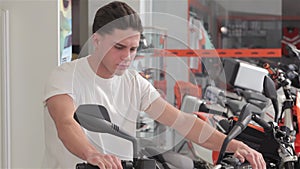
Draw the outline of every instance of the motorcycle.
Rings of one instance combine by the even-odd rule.
[[[287,126],[279,124],[274,121],[265,121],[262,116],[263,112],[261,108],[251,103],[246,103],[243,107],[239,115],[228,118],[224,118],[224,116],[220,119],[216,119],[217,114],[211,114],[212,116],[206,116],[208,122],[213,122],[218,124],[218,129],[222,129],[225,134],[228,134],[228,138],[224,142],[225,145],[232,139],[235,138],[243,142],[251,147],[256,150],[262,153],[269,169],[280,169],[284,168],[288,169],[300,167],[298,158],[295,151],[294,146],[295,136],[292,130]],[[279,114],[278,109],[277,96],[277,92],[273,81],[268,75],[264,79],[263,88],[264,88],[263,92],[265,96],[271,100],[274,108],[275,114]],[[223,166],[230,164],[230,166],[235,166],[235,168],[241,168],[240,164],[236,159],[232,158],[232,154],[223,155],[226,146],[221,149],[217,164]],[[198,116],[203,118],[205,115],[205,113],[197,113]],[[246,123],[251,118],[251,124],[246,125],[248,127],[243,127]],[[242,127],[237,133],[234,128],[240,127],[238,126]],[[234,133],[233,137],[230,133]],[[244,121],[246,118],[246,122]],[[223,160],[223,156],[225,157]]]
[[[295,142],[294,144],[295,150],[298,155],[300,154],[300,101],[300,95],[299,91],[295,88],[293,88],[291,80],[290,80],[285,72],[278,68],[275,69],[271,68],[269,64],[264,64],[264,66],[269,72],[271,76],[271,77],[276,84],[278,89],[282,88],[284,95],[284,99],[282,104],[282,108],[280,114],[277,115],[275,119],[280,125],[289,127],[291,130],[296,136]]]
[[[247,103],[243,108],[240,115],[238,119],[231,119],[221,124],[225,124],[229,126],[228,134],[223,144],[219,154],[217,164],[225,165],[225,166],[229,164],[235,166],[235,168],[243,168],[246,165],[249,169],[250,167],[249,165],[245,164],[241,167],[241,163],[237,160],[232,157],[232,154],[226,154],[225,151],[226,147],[230,140],[234,138],[243,142],[254,149],[262,153],[267,165],[267,169],[292,169],[300,167],[299,164],[298,158],[295,153],[293,146],[294,139],[291,135],[291,131],[288,127],[284,126],[280,126],[274,122],[267,122],[260,117],[261,112],[262,113],[261,109],[249,103]],[[250,124],[248,123],[252,121],[250,120],[254,121]],[[226,160],[227,157],[230,160]]]

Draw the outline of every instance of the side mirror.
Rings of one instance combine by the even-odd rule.
[[[80,105],[77,109],[74,114],[74,119],[84,128],[90,131],[102,133],[106,133],[111,134],[130,141],[133,143],[133,149],[134,161],[137,157],[137,142],[136,138],[119,128],[120,127],[110,122],[109,113],[108,115],[107,109],[103,106],[99,105],[95,105],[87,104],[85,105]]]
[[[263,86],[263,91],[266,97],[269,97],[267,98],[271,99],[274,109],[275,114],[274,121],[277,122],[278,115],[279,113],[279,109],[277,97],[278,97],[277,94],[276,87],[274,82],[269,76],[265,76]]]
[[[220,164],[223,159],[225,152],[226,149],[229,142],[236,137],[245,129],[252,118],[252,115],[255,114],[259,114],[260,110],[259,108],[249,103],[247,103],[242,109],[240,114],[238,120],[231,130],[227,136],[224,140],[221,148],[217,162],[217,164]]]

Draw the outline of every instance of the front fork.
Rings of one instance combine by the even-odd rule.
[[[290,108],[286,108],[284,111],[284,126],[288,127],[291,131],[294,131],[294,129],[293,114],[292,107],[288,107]],[[290,104],[289,102],[288,104]]]
[[[284,168],[286,169],[286,164],[290,163],[290,166],[294,166],[291,168],[290,169],[294,168],[298,160],[297,154],[296,156],[295,153],[294,148],[289,146],[285,146],[284,144],[281,144],[279,150],[279,155],[281,158],[281,162],[279,168],[280,169],[284,169]]]
[[[296,163],[298,159],[298,158],[295,152],[295,143],[296,133],[294,124],[293,111],[294,102],[291,100],[286,100],[283,104],[283,108],[281,116],[279,120],[281,121],[282,120],[282,116],[284,116],[283,122],[283,126],[288,127],[288,128],[290,131],[290,135],[287,141],[290,143],[286,146],[285,144],[281,144],[279,150],[279,155],[281,156],[281,160],[282,159],[280,168],[281,168],[287,163]]]

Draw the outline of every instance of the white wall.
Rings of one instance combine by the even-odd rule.
[[[43,90],[46,78],[51,70],[57,65],[58,42],[58,11],[56,0],[0,0],[0,9],[6,9],[9,11],[10,51],[10,80],[11,124],[11,168],[40,168],[42,160],[44,148],[43,108],[42,102]]]

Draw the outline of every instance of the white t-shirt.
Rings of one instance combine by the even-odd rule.
[[[108,110],[111,121],[122,128],[122,129],[135,136],[136,128],[136,120],[139,112],[143,111],[156,99],[161,96],[152,85],[137,72],[133,70],[126,70],[122,76],[115,76],[109,79],[105,79],[101,78],[94,73],[85,57],[62,65],[53,71],[49,79],[45,89],[45,94],[44,101],[55,95],[63,94],[67,94],[72,97],[75,105],[77,107],[82,104],[93,104],[102,105]],[[65,148],[57,136],[57,132],[53,121],[49,114],[46,105],[45,107],[45,136],[46,148],[44,162],[44,167],[49,168],[75,168],[75,164],[83,162],[83,161],[72,154]],[[132,160],[132,145],[129,141],[107,134],[101,134],[84,130],[89,139],[99,150],[109,154],[115,154],[120,158],[126,160]]]

